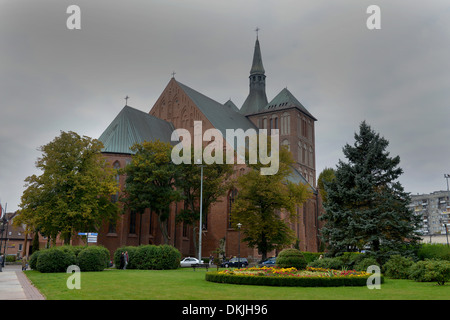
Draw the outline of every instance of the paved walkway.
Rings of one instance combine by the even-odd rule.
[[[3,272],[0,272],[0,300],[45,300],[44,296],[33,286],[25,275],[22,271],[20,265],[7,265],[3,268]]]

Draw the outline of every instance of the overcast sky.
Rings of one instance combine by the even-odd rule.
[[[411,194],[447,190],[444,173],[450,173],[450,1],[366,0],[186,0],[70,1],[0,0],[0,202],[13,212],[18,209],[26,176],[39,173],[35,167],[35,161],[40,155],[37,148],[51,141],[63,131],[74,131],[97,139],[123,107],[128,94],[130,106],[148,112],[170,80],[173,70],[177,80],[223,104],[230,97],[239,108],[248,94],[248,83],[257,26],[266,76],[266,90],[269,101],[285,87],[316,117],[316,165],[318,174],[326,167],[335,167],[339,159],[344,159],[341,148],[347,143],[354,144],[353,136],[363,119],[390,142],[389,149],[392,156],[399,155],[404,173],[399,180]],[[66,28],[67,6],[77,4],[81,10],[81,30],[70,30]],[[381,30],[369,30],[366,25],[368,5],[378,5],[381,9]]]

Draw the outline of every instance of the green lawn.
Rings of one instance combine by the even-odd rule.
[[[301,287],[273,287],[221,284],[204,281],[206,271],[202,269],[194,271],[190,268],[176,270],[158,271],[130,270],[107,270],[100,272],[81,272],[81,289],[75,289],[71,290],[66,287],[66,282],[70,274],[64,273],[43,274],[36,271],[26,271],[25,273],[35,286],[45,295],[48,300],[90,300],[94,299],[103,300],[318,300],[322,299],[329,300],[349,300],[353,299],[362,300],[405,300],[450,299],[450,283],[440,287],[435,283],[421,283],[408,280],[398,280],[386,279],[379,290],[370,290],[366,287],[305,288]]]

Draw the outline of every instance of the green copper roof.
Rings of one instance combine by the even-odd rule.
[[[281,109],[290,108],[294,107],[298,109],[306,115],[310,117],[314,120],[318,120],[313,116],[309,112],[292,94],[287,88],[284,88],[274,99],[267,104],[263,111],[271,111],[277,109],[277,110]]]
[[[189,97],[195,104],[203,114],[211,123],[215,128],[221,131],[223,136],[225,137],[226,129],[242,129],[245,131],[250,128],[257,129],[253,123],[243,115],[233,110],[228,106],[226,106],[206,96],[183,84],[177,81],[177,82],[180,87]]]
[[[134,144],[146,141],[153,141],[158,140],[165,142],[171,142],[171,135],[174,128],[172,124],[168,122],[155,117],[149,114],[128,106],[125,106],[98,139],[105,145],[101,152],[110,153],[134,154],[130,149]]]
[[[260,47],[259,41],[257,38],[255,45],[254,53],[253,57],[253,61],[250,73],[251,75],[258,74],[265,74],[265,72],[262,61],[262,57]]]
[[[228,100],[228,101],[224,103],[224,106],[227,107],[236,112],[239,112],[239,108],[235,105],[231,99]]]

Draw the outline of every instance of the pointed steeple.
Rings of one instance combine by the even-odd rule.
[[[266,79],[264,67],[263,67],[261,51],[258,36],[257,36],[255,45],[252,65],[249,78],[250,84],[250,91],[248,96],[241,108],[240,111],[242,114],[247,115],[255,113],[262,110],[266,106],[268,102],[265,90],[265,79]]]
[[[264,67],[263,66],[261,53],[260,46],[258,38],[256,40],[254,52],[252,67],[250,73],[250,75],[257,75],[261,74],[264,75],[265,73]]]

